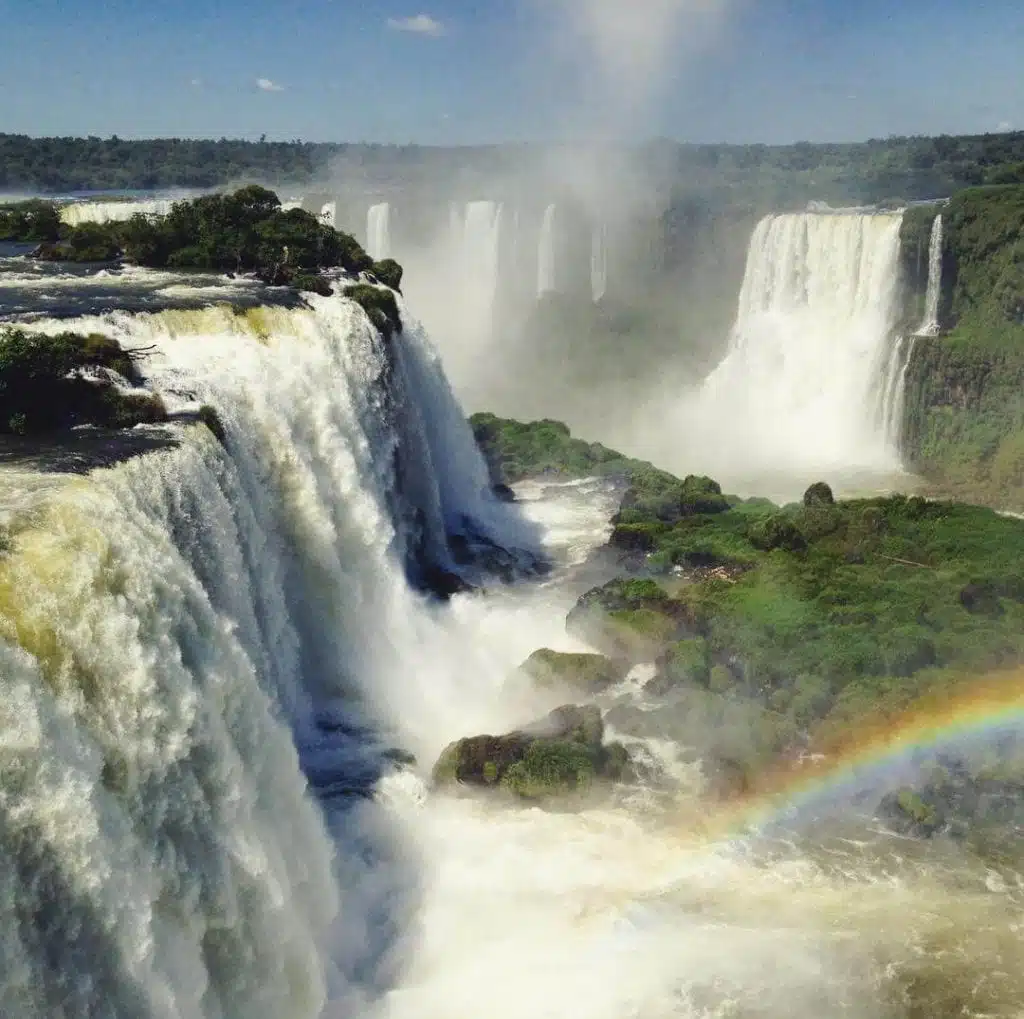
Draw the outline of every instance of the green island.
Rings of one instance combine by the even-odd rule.
[[[729,496],[709,477],[676,478],[649,465],[574,438],[564,425],[548,420],[526,424],[480,413],[471,422],[496,481],[512,482],[528,477],[612,476],[626,486],[608,548],[619,557],[620,577],[585,593],[566,619],[568,631],[592,644],[600,656],[538,651],[523,667],[541,689],[557,683],[570,696],[586,698],[607,689],[636,663],[655,663],[646,691],[665,702],[664,710],[644,712],[617,703],[606,714],[618,732],[670,736],[691,746],[707,763],[712,790],[729,796],[755,789],[760,777],[797,752],[829,751],[866,720],[897,715],[924,698],[954,693],[971,679],[1000,667],[1024,665],[1024,524],[981,506],[902,495],[837,501],[825,481],[810,486],[800,502],[785,506]],[[932,778],[924,789],[889,798],[883,806],[908,830],[930,833],[950,816],[981,807],[981,789],[997,790],[1001,802],[1024,803],[1024,758],[1009,744],[968,767],[958,761]],[[564,791],[567,784],[551,780],[549,793]],[[545,784],[535,775],[530,786],[534,793]],[[1018,823],[1024,808],[1006,809]]]
[[[39,200],[0,206],[0,241],[40,242],[33,255],[42,260],[90,263],[124,260],[147,268],[253,273],[263,282],[328,295],[333,291],[321,272],[326,269],[340,269],[354,277],[364,273],[387,288],[400,289],[403,268],[391,258],[375,263],[352,236],[336,230],[301,208],[283,210],[277,194],[256,184],[229,193],[214,194],[175,203],[166,217],[137,214],[125,222],[62,224],[56,204]],[[401,328],[393,295],[365,283],[348,294],[363,305],[378,325],[385,321],[390,329]]]

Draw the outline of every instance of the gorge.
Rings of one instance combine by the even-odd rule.
[[[37,337],[102,335],[137,357],[142,386],[163,400],[170,420],[123,430],[3,437],[0,633],[5,680],[0,712],[1,1010],[14,1016],[249,1017],[379,1016],[394,1019],[545,1016],[782,1019],[1013,1016],[1021,1001],[1019,708],[1016,671],[995,691],[976,677],[1022,662],[1021,524],[982,508],[889,494],[902,466],[931,456],[942,472],[950,445],[1012,479],[1013,333],[1003,333],[1003,363],[980,355],[971,296],[991,295],[1011,332],[1019,315],[1012,230],[996,263],[963,257],[1018,195],[967,194],[939,207],[771,214],[753,226],[730,332],[673,396],[691,430],[660,416],[673,458],[631,459],[549,420],[526,424],[466,413],[458,395],[494,381],[517,355],[490,326],[511,285],[543,304],[569,278],[587,307],[611,301],[622,251],[612,221],[577,221],[576,241],[558,242],[559,206],[537,204],[536,232],[514,203],[480,198],[435,210],[451,290],[407,267],[402,296],[379,277],[413,214],[398,203],[375,202],[358,217],[368,251],[337,245],[352,266],[318,266],[327,294],[259,281],[250,274],[33,261],[23,249],[0,258],[0,323]],[[442,789],[433,768],[447,746],[487,733],[513,737],[567,704],[599,709],[603,752],[626,755],[617,778],[589,774],[591,742],[574,739],[569,776],[559,747],[513,791],[481,762],[479,788]],[[457,322],[432,339],[416,318],[457,304]],[[386,290],[399,322],[370,317]],[[540,651],[547,675],[520,667]],[[718,485],[724,470],[750,489]]]

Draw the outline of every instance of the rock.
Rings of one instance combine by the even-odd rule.
[[[447,601],[456,594],[472,592],[474,587],[457,574],[436,564],[429,563],[422,566],[421,575],[418,579],[421,589],[428,591],[442,600]]]
[[[516,501],[515,493],[511,487],[503,483],[496,483],[492,485],[492,493],[499,501],[507,503],[512,503]]]
[[[587,791],[596,781],[622,779],[629,770],[628,752],[620,744],[603,745],[604,727],[599,709],[594,706],[565,705],[521,729],[500,736],[484,735],[465,738],[450,744],[439,757],[433,772],[434,781],[439,785],[463,784],[483,788],[496,787],[523,799],[542,799]]]
[[[562,686],[574,688],[584,693],[596,694],[623,681],[629,669],[600,654],[576,653],[561,653],[545,648],[534,652],[520,667],[519,671],[529,677],[538,688],[549,688]]]
[[[809,487],[805,492],[803,498],[803,503],[805,507],[828,505],[834,505],[835,501],[833,493],[829,485],[824,482],[817,482]]]

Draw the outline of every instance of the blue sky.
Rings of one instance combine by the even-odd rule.
[[[464,143],[555,138],[594,132],[711,141],[853,140],[902,133],[979,132],[1024,128],[1024,0],[515,0],[162,0],[0,0],[0,131],[47,135],[196,136],[387,142]],[[642,34],[647,11],[661,10],[649,23],[665,47],[656,60],[640,53],[631,66],[629,25],[607,24],[602,48],[563,12],[573,5],[631,11]],[[711,2],[724,8],[713,29],[697,31],[684,8]],[[623,83],[624,66],[644,75],[650,80]],[[682,9],[678,23],[664,11]]]

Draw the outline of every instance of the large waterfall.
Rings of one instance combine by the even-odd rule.
[[[899,396],[891,376],[901,368],[893,353],[897,293],[900,214],[776,214],[760,221],[752,236],[733,334],[725,358],[707,380],[697,400],[697,449],[708,444],[726,468],[739,474],[769,470],[808,472],[886,471],[898,468],[899,458],[889,404]]]
[[[555,232],[556,206],[552,204],[546,207],[542,220],[538,242],[537,266],[537,296],[540,297],[556,290],[556,247]]]
[[[475,699],[436,675],[445,634],[406,583],[403,560],[414,546],[444,554],[446,532],[499,511],[485,496],[486,472],[432,350],[412,320],[391,352],[358,307],[338,298],[312,298],[313,310],[255,309],[241,315],[228,307],[35,323],[33,329],[101,331],[145,353],[146,372],[173,405],[199,400],[216,404],[226,430],[226,450],[202,427],[183,428],[180,445],[75,479],[7,468],[4,483],[10,551],[0,559],[0,655],[2,659],[0,827],[0,1014],[14,1016],[313,1019],[324,1006],[324,943],[340,905],[331,841],[299,768],[329,783],[339,770],[337,741],[327,743],[313,722],[343,700],[346,722],[430,759]],[[487,670],[460,646],[466,684],[478,683]],[[341,908],[357,924],[357,906],[343,898]],[[354,781],[351,757],[339,778]]]
[[[391,207],[389,203],[379,203],[370,207],[367,216],[367,253],[377,261],[391,256],[391,237],[390,233]]]
[[[916,331],[918,336],[936,336],[939,331],[939,310],[942,280],[943,256],[943,222],[942,215],[938,214],[933,222],[929,241],[929,270],[925,301],[925,308],[922,322]]]

